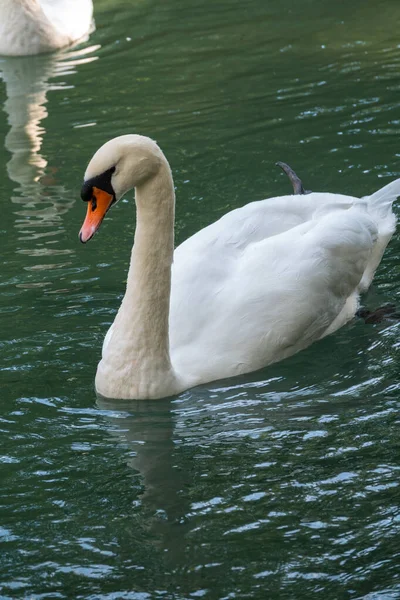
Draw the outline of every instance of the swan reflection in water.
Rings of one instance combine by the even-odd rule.
[[[167,549],[175,558],[184,552],[183,538],[188,528],[184,518],[190,508],[184,496],[193,475],[183,467],[179,451],[179,438],[176,434],[177,420],[177,408],[170,399],[151,401],[122,401],[108,400],[98,397],[97,405],[104,412],[107,422],[110,426],[109,433],[128,448],[129,455],[128,466],[140,474],[143,490],[139,500],[146,517],[145,522],[154,543],[161,549]]]
[[[138,474],[142,490],[139,494],[136,485],[132,492],[132,501],[140,503],[140,517],[131,521],[137,538],[138,529],[145,528],[146,534],[143,539],[162,553],[166,566],[187,565],[193,561],[191,553],[196,542],[191,536],[197,530],[202,513],[209,510],[210,492],[221,469],[225,474],[231,462],[228,458],[222,466],[218,458],[227,450],[244,446],[242,439],[253,439],[255,435],[255,420],[260,438],[274,428],[274,418],[271,425],[271,411],[275,414],[277,402],[284,393],[287,381],[280,377],[274,377],[262,383],[249,375],[246,380],[227,380],[216,383],[210,388],[199,387],[183,393],[176,399],[148,400],[108,400],[98,395],[96,402],[106,422],[107,432],[125,451],[124,462]],[[278,402],[280,408],[275,418],[275,425],[282,420],[286,423],[287,416],[282,409],[282,404]],[[251,457],[254,450],[252,441]]]
[[[5,139],[5,147],[12,155],[7,164],[8,177],[18,185],[13,191],[11,202],[19,207],[15,212],[15,226],[19,233],[17,253],[32,256],[52,256],[72,253],[71,249],[58,249],[51,246],[56,241],[49,239],[58,236],[62,227],[62,216],[70,209],[74,202],[62,184],[57,182],[57,166],[50,166],[41,151],[44,136],[46,132],[43,122],[49,114],[46,107],[48,91],[66,90],[67,84],[60,79],[75,73],[78,66],[95,60],[99,58],[94,54],[100,46],[96,45],[82,49],[35,56],[0,58],[0,75],[5,84],[7,98],[4,104],[4,111],[7,115],[10,128]],[[26,269],[50,269],[60,265],[37,265]]]

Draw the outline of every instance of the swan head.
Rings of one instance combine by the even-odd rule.
[[[85,173],[81,193],[81,199],[87,203],[87,214],[79,234],[80,241],[85,244],[96,233],[109,209],[129,190],[143,185],[157,173],[163,159],[163,154],[155,142],[147,137],[132,134],[118,137],[107,142],[99,148],[90,161]]]

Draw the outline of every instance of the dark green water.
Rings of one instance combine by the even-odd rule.
[[[372,327],[357,321],[290,360],[250,376],[194,389],[171,401],[97,404],[92,384],[104,334],[121,300],[134,228],[134,208],[121,201],[90,245],[80,246],[77,235],[86,210],[78,195],[86,163],[100,144],[116,135],[134,131],[156,138],[170,160],[177,188],[177,243],[228,210],[254,199],[290,192],[289,184],[273,163],[282,159],[298,170],[307,188],[365,195],[400,175],[400,61],[398,0],[337,2],[322,0],[164,2],[99,0],[95,5],[97,29],[79,55],[1,61],[4,81],[0,86],[0,136],[6,141],[0,151],[1,237],[0,598],[168,599],[215,598],[394,600],[400,598],[399,417],[399,324],[386,322]],[[390,301],[400,305],[399,234],[389,246],[366,302],[370,307]]]

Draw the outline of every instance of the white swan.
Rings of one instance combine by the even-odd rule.
[[[110,206],[129,190],[135,188],[137,223],[125,295],[115,320],[104,341],[102,359],[98,366],[95,384],[100,395],[111,398],[158,398],[176,394],[192,386],[252,371],[290,356],[345,324],[356,312],[360,292],[368,288],[388,242],[395,229],[395,217],[391,208],[393,200],[400,194],[400,178],[364,199],[337,194],[323,193],[278,197],[250,203],[225,215],[187,240],[174,251],[174,185],[168,162],[155,142],[139,135],[125,135],[107,142],[94,155],[86,171],[81,196],[88,204],[87,215],[80,233],[81,242],[86,242],[93,236]]]
[[[91,0],[0,0],[0,55],[17,56],[30,55],[48,52],[70,45],[84,38],[90,31],[92,27],[93,6]]]

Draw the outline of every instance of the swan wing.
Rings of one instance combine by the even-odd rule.
[[[303,202],[303,222],[276,233],[280,228],[276,225],[270,235],[260,240],[255,230],[246,243],[242,236],[233,237],[226,231],[222,232],[223,241],[216,239],[214,245],[203,245],[202,240],[193,240],[182,253],[177,251],[173,274],[170,319],[171,358],[179,372],[190,370],[192,365],[197,363],[199,382],[251,371],[291,355],[323,336],[344,308],[348,299],[358,294],[357,289],[367,265],[377,238],[377,226],[359,201],[354,198],[341,196],[334,203],[331,198],[322,198],[326,205],[312,208],[313,199]],[[192,243],[195,254],[187,255]],[[292,217],[284,217],[285,224],[289,223]],[[295,212],[299,219],[298,206]],[[242,224],[248,231],[250,226]],[[188,268],[192,260],[193,268]]]
[[[181,244],[175,251],[172,272],[170,327],[173,332],[173,342],[177,345],[184,345],[190,342],[198,324],[192,317],[189,307],[190,303],[196,306],[196,315],[206,324],[209,316],[208,308],[209,298],[225,285],[236,271],[238,265],[243,264],[245,250],[256,247],[255,262],[268,272],[269,267],[268,247],[264,248],[263,243],[286,232],[293,232],[298,227],[314,221],[316,223],[325,214],[346,210],[360,200],[353,197],[326,193],[313,193],[308,195],[288,196],[278,197],[250,203],[227,213],[217,221],[201,230]],[[284,252],[293,247],[289,240]],[[183,318],[188,319],[181,328],[179,324]]]

